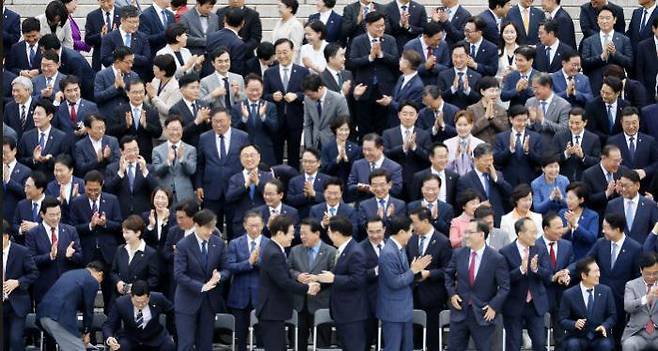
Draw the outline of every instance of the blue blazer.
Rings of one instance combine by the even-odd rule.
[[[344,185],[347,184],[352,165],[354,161],[362,157],[361,148],[358,144],[348,140],[346,143],[346,152],[349,162],[343,162],[337,163],[336,159],[338,155],[337,140],[333,140],[328,144],[323,146],[321,152],[321,171],[331,176],[337,177],[342,180]]]
[[[413,292],[414,274],[411,270],[404,249],[398,249],[397,245],[394,241],[389,239],[381,252],[379,259],[379,280],[378,291],[377,318],[384,322],[396,322],[401,323],[412,321],[413,301]]]
[[[137,72],[140,76],[147,77],[149,72],[152,68],[150,65],[151,59],[151,49],[149,43],[149,38],[143,32],[137,31],[131,35],[131,42],[129,47],[132,49],[134,56],[133,70]],[[124,45],[124,40],[118,28],[106,34],[101,40],[101,62],[106,68],[113,64],[113,53],[116,48]]]
[[[526,274],[522,274],[520,268],[522,261],[517,245],[516,240],[500,249],[499,253],[505,258],[508,266],[510,278],[510,291],[505,302],[502,313],[506,316],[512,316],[519,317],[524,313],[522,308],[518,308],[525,303],[528,291],[530,291],[532,298],[531,302],[535,309],[534,310],[536,316],[543,317],[545,313],[549,311],[549,302],[547,290],[547,286],[551,284],[552,272],[550,260],[545,247],[538,247],[534,246],[529,248],[529,257],[538,256],[538,267],[537,272],[533,272],[530,268],[529,261],[525,268]]]
[[[171,338],[166,328],[160,324],[159,320],[161,315],[166,315],[169,320],[173,320],[174,316],[174,305],[161,293],[151,291],[148,304],[151,314],[151,319],[143,329],[135,324],[134,307],[130,295],[118,297],[110,307],[107,321],[104,323],[102,328],[104,341],[111,337],[125,337],[133,345],[141,345],[149,347],[156,347],[161,346],[164,341]]]
[[[589,251],[596,241],[599,235],[599,215],[593,210],[583,207],[583,211],[578,221],[578,228],[575,230],[566,231],[562,238],[572,243],[575,260],[578,260],[586,256]],[[565,215],[568,209],[564,208],[559,213],[565,227],[567,223]]]
[[[640,7],[633,10],[631,20],[627,28],[625,35],[630,39],[634,54],[638,54],[640,52],[638,49],[638,44],[644,40],[653,38],[653,34],[651,25],[645,25],[644,28],[640,29],[644,8]],[[649,18],[645,19],[646,24],[653,24],[655,19],[658,15],[655,11],[650,14]],[[637,78],[642,76],[636,75]],[[655,80],[655,74],[654,77]]]
[[[17,134],[18,140],[16,140],[17,144],[20,140],[20,139],[24,132],[35,128],[33,118],[34,108],[37,101],[33,98],[29,107],[26,112],[26,120],[25,127],[22,126],[20,119],[20,106],[13,100],[4,106],[4,114],[3,119],[4,123],[13,129]]]
[[[467,316],[467,308],[471,308],[479,326],[491,326],[495,321],[488,322],[484,320],[484,313],[481,309],[488,304],[496,311],[502,311],[504,302],[510,290],[510,278],[508,268],[504,257],[490,247],[485,246],[477,273],[475,277],[474,287],[470,286],[468,270],[471,251],[467,246],[454,251],[449,264],[445,271],[445,282],[448,296],[459,295],[463,301],[461,310],[457,310],[450,306],[450,322],[460,322],[465,320]],[[469,307],[468,301],[472,301]]]
[[[531,7],[529,15],[529,20],[528,33],[525,32],[522,17],[519,6],[512,6],[507,15],[506,19],[517,25],[515,27],[520,29],[519,34],[519,45],[538,45],[539,41],[538,32],[540,24],[545,21],[545,16],[544,11],[537,7]]]
[[[90,170],[97,170],[105,174],[108,165],[119,161],[121,154],[117,139],[113,136],[103,135],[101,143],[103,149],[107,146],[111,149],[111,154],[109,158],[105,159],[101,162],[98,162],[96,152],[89,137],[85,137],[75,143],[73,155],[75,162],[75,174],[82,177]]]
[[[399,164],[402,168],[402,175],[405,188],[411,186],[414,174],[423,169],[430,166],[429,159],[429,155],[432,143],[430,132],[419,128],[414,128],[414,132],[416,136],[416,149],[404,152],[402,131],[400,126],[396,126],[383,131],[382,137],[384,145],[385,155],[392,160]]]
[[[610,129],[609,121],[607,115],[606,105],[599,95],[592,100],[588,101],[585,107],[585,113],[588,117],[588,123],[586,128],[599,136],[601,145],[606,145],[608,137],[623,132],[621,125],[621,110],[629,104],[621,98],[617,99],[617,111],[614,125]]]
[[[33,90],[32,94],[33,98],[37,98],[37,99],[41,98],[50,100],[52,102],[55,96],[60,90],[60,83],[66,76],[66,75],[58,71],[58,73],[55,80],[51,82],[52,89],[52,93],[50,97],[45,97],[41,95],[41,91],[47,87],[47,82],[46,77],[41,73],[32,80],[33,86]]]
[[[564,43],[565,42],[560,41],[552,60],[549,65],[547,54],[546,53],[547,47],[541,43],[536,46],[536,54],[535,58],[533,62],[533,68],[541,72],[554,73],[560,71],[562,68],[562,57],[566,56],[570,52],[574,50],[573,48]]]
[[[482,33],[483,37],[488,41],[494,43],[499,43],[501,39],[500,36],[500,32],[497,26],[496,20],[493,13],[488,9],[486,9],[477,16],[483,19],[486,25]],[[523,29],[523,26],[519,27]]]
[[[163,48],[166,44],[165,32],[168,26],[175,23],[174,14],[168,10],[164,10],[166,20],[166,24],[164,27],[161,20],[162,15],[156,11],[154,6],[150,6],[142,12],[139,17],[139,32],[143,33],[147,37],[151,51],[154,53]]]
[[[656,240],[656,236],[651,233],[649,234],[648,234],[646,239],[643,244],[643,251],[645,252],[649,252],[653,251],[654,252],[658,252],[658,241]]]
[[[23,221],[27,221],[32,222],[41,223],[42,219],[38,213],[35,219],[33,215],[32,210],[32,201],[28,199],[21,199],[17,204],[15,212],[13,215],[12,220],[13,228],[15,235],[14,239],[18,241],[20,244],[24,244],[24,236],[18,235],[20,225]]]
[[[31,169],[18,162],[17,162],[7,183],[3,182],[3,217],[5,220],[12,221],[14,217],[16,207],[19,201],[25,198],[24,187],[25,182],[31,173]]]
[[[397,42],[395,38],[387,34],[380,38],[383,57],[370,62],[368,57],[371,49],[371,44],[367,34],[361,34],[351,40],[349,53],[348,68],[354,73],[354,81],[352,84],[355,86],[361,83],[369,87],[364,95],[361,99],[368,100],[374,100],[380,98],[373,93],[378,89],[370,89],[377,82],[379,93],[385,95],[392,95],[394,85],[399,75],[399,52]]]
[[[259,170],[259,184],[256,189],[253,199],[250,198],[250,189],[245,187],[245,179],[243,174],[241,171],[233,175],[229,180],[226,192],[226,203],[236,215],[233,218],[233,227],[236,233],[242,232],[243,214],[249,210],[264,204],[263,195],[264,186],[267,181],[273,179],[272,173]]]
[[[637,133],[634,141],[635,143],[635,152],[632,157],[630,153],[624,132],[616,135],[608,137],[607,142],[609,144],[616,145],[620,149],[622,157],[622,164],[628,168],[633,169],[643,169],[646,173],[646,179],[642,183],[648,184],[658,168],[658,145],[656,142],[654,137],[643,133]]]
[[[639,243],[644,243],[648,235],[651,231],[654,225],[658,220],[658,207],[654,201],[646,198],[640,194],[639,200],[639,204],[637,207],[632,225],[629,229],[629,224],[627,223],[624,231],[627,236],[632,238]],[[615,213],[625,215],[624,201],[627,200],[622,197],[618,197],[609,201],[605,213]]]
[[[617,315],[613,293],[609,287],[602,283],[595,286],[593,291],[594,299],[593,313],[589,316],[583,296],[581,288],[579,284],[565,290],[560,301],[559,320],[560,325],[566,332],[566,337],[569,337],[592,340],[596,337],[600,337],[600,333],[593,331],[602,324],[605,328],[609,337],[611,337],[610,333],[617,320]],[[587,322],[582,330],[576,329],[575,324],[578,319],[587,319]]]
[[[332,11],[325,25],[326,35],[325,40],[329,43],[339,41],[345,43],[345,39],[342,33],[342,27],[343,19],[341,15],[334,11]],[[320,13],[314,13],[309,16],[307,23],[311,23],[312,22],[320,19]]]
[[[595,134],[585,129],[581,143],[580,144],[583,150],[585,156],[582,160],[573,155],[568,158],[565,157],[564,152],[560,152],[560,174],[567,176],[571,182],[582,179],[583,172],[588,168],[599,163],[600,159],[601,149],[600,138]],[[573,142],[572,134],[570,130],[557,133],[553,139],[553,150],[565,150],[568,144]]]
[[[554,268],[550,262],[550,255],[547,253],[547,259],[549,260],[549,264],[551,277],[560,270],[567,269],[571,264],[575,262],[575,258],[572,243],[567,240],[561,239],[556,242],[557,247],[556,264]],[[556,283],[552,282],[546,285],[547,295],[548,293],[549,311],[557,311],[559,308],[559,304],[562,294],[566,287]],[[538,250],[548,253],[549,251],[543,238],[541,237],[536,240],[535,244]]]
[[[343,202],[338,205],[338,209],[336,215],[340,215],[349,219],[351,223],[358,223],[358,214],[357,210]],[[309,212],[308,217],[316,219],[321,221],[327,211],[327,202],[322,202],[312,206]],[[328,236],[326,228],[322,229],[321,236],[324,241],[328,242],[331,240]],[[353,224],[353,237],[356,238],[358,233],[358,227]]]
[[[441,186],[446,188],[446,202],[450,204],[454,204],[455,203],[457,185],[459,177],[459,174],[456,173],[445,168],[445,184],[441,184]],[[422,199],[422,194],[421,192],[422,180],[433,172],[428,168],[415,174],[410,194],[409,193],[409,198],[413,200]]]
[[[422,96],[424,87],[424,83],[420,76],[421,75],[416,75],[402,88],[402,84],[404,80],[404,76],[399,77],[393,89],[393,93],[391,102],[389,106],[389,125],[399,125],[398,115],[397,117],[399,105],[408,100],[416,102],[420,107],[422,104]]]
[[[559,26],[558,32],[557,34],[558,38],[573,49],[577,49],[576,37],[575,36],[574,22],[572,18],[569,14],[565,9],[561,7],[557,12],[553,18],[553,20],[558,22]]]
[[[424,85],[435,85],[438,74],[441,70],[451,67],[450,47],[447,42],[443,40],[439,42],[438,46],[432,50],[432,55],[436,58],[436,63],[428,70],[425,66],[427,50],[424,51],[421,41],[423,36],[418,36],[420,37],[411,40],[405,44],[403,50],[399,51],[402,52],[405,50],[414,50],[421,56],[421,64],[418,68],[418,74],[421,78]]]
[[[474,59],[477,63],[477,67],[476,71],[483,76],[494,76],[498,69],[498,64],[499,58],[497,54],[498,50],[497,46],[492,42],[488,41],[487,39],[483,39],[481,42]],[[478,89],[475,85],[470,87]],[[469,45],[469,49],[471,44],[467,42]]]
[[[243,40],[231,30],[227,28],[222,28],[220,30],[207,34],[207,48],[213,48],[221,46],[226,47],[229,53],[231,62],[229,71],[240,75],[245,75],[245,65],[249,49]]]
[[[422,35],[424,28],[427,23],[428,19],[425,6],[413,0],[406,5],[408,6],[407,11],[409,15],[409,28],[404,28],[400,26],[400,10],[396,2],[391,2],[385,5],[383,12],[387,17],[389,25],[387,28],[387,34],[389,34],[396,38],[399,53],[401,54],[406,43],[415,38]]]
[[[115,195],[122,200],[120,204],[121,213],[125,218],[132,214],[141,215],[143,212],[151,210],[151,193],[159,184],[152,167],[146,165],[149,171],[148,175],[144,177],[140,166],[136,164],[135,171],[135,175],[132,192],[131,190],[127,170],[123,178],[118,177],[119,162],[108,165],[105,178],[104,188],[106,191]]]
[[[338,323],[348,323],[366,320],[368,316],[368,302],[365,288],[366,284],[366,268],[365,264],[366,260],[365,254],[360,245],[353,238],[346,246],[338,258],[332,271],[334,275],[334,281],[331,287],[331,291],[329,305],[332,318]]]
[[[437,232],[441,233],[446,236],[449,235],[450,224],[454,216],[454,211],[453,206],[447,203],[437,199],[437,210],[438,214],[437,218],[431,218],[430,220],[434,228]],[[420,199],[407,204],[407,213],[409,214],[418,208],[422,206],[423,199]]]
[[[86,58],[76,51],[63,46],[61,50],[61,58],[59,71],[64,74],[69,75],[74,75],[80,79],[81,96],[88,100],[94,100],[94,77],[96,72],[89,64]]]
[[[489,178],[489,185],[490,193],[488,197],[486,192],[475,170],[473,170],[459,178],[457,186],[457,193],[470,188],[478,193],[482,199],[488,200],[494,209],[496,226],[498,226],[501,218],[509,207],[508,201],[512,191],[512,186],[504,179],[503,175],[504,174],[497,170],[497,177],[498,181],[494,183],[493,179]]]
[[[524,183],[536,178],[539,174],[538,170],[541,165],[541,161],[545,151],[542,146],[542,138],[539,134],[529,130],[526,128],[524,135],[524,141],[529,137],[529,151],[526,155],[525,151],[520,155],[510,152],[510,140],[511,134],[515,131],[511,130],[498,133],[495,137],[494,150],[494,160],[496,164],[496,168],[501,169],[506,180],[513,186]]]
[[[39,278],[40,272],[35,264],[34,260],[27,248],[18,244],[12,242],[9,249],[7,261],[5,269],[5,280],[16,279],[19,283],[19,287],[10,294],[6,303],[10,304],[16,316],[21,317],[25,317],[32,309],[31,299],[28,291],[29,287]]]
[[[129,256],[124,244],[117,247],[112,266],[110,278],[112,283],[113,292],[117,297],[116,285],[120,280],[127,284],[131,284],[139,280],[146,281],[151,291],[156,290],[158,286],[159,272],[157,253],[152,247],[146,245],[145,250],[136,252],[132,260],[128,263]]]
[[[519,105],[525,105],[526,101],[532,97],[534,97],[531,84],[528,84],[528,87],[520,93],[516,91],[516,85],[521,78],[521,74],[516,70],[514,70],[505,77],[502,83],[501,92],[501,101],[509,101],[510,106]],[[528,77],[529,82],[531,83],[534,77],[541,72],[532,68]]]
[[[41,61],[41,54],[37,47],[39,45],[35,44],[35,59],[30,63],[27,52],[28,44],[23,40],[18,42],[4,49],[5,50],[9,49],[6,58],[6,69],[19,76],[20,70],[33,70],[35,69],[40,71]],[[5,28],[6,23],[2,25]]]
[[[373,196],[371,194],[357,194],[357,183],[369,184],[370,167],[368,161],[365,159],[358,159],[353,164],[348,179],[348,187],[347,194],[355,194],[353,200],[362,200]],[[401,166],[396,162],[385,157],[381,168],[386,170],[390,173],[393,185],[390,191],[392,196],[399,196],[402,192],[403,179]]]
[[[197,168],[195,186],[197,188],[204,188],[204,196],[209,200],[218,200],[223,199],[228,185],[228,181],[231,176],[241,171],[241,165],[239,159],[240,148],[249,143],[249,136],[245,132],[232,128],[231,129],[230,145],[225,158],[221,159],[218,150],[216,133],[213,131],[206,132],[200,136],[197,151]]]
[[[589,199],[586,205],[590,208],[598,213],[601,219],[604,215],[608,201],[618,196],[617,194],[611,195],[610,199],[606,198],[605,192],[608,182],[599,164],[596,164],[587,169],[583,172],[582,181],[588,185],[590,193]],[[613,180],[619,180],[621,176],[621,170],[626,169],[622,164],[619,171],[613,174]]]
[[[465,109],[472,104],[476,103],[480,100],[480,96],[477,90],[477,84],[482,76],[474,70],[468,69],[466,74],[470,89],[469,94],[465,94],[464,90],[459,90],[454,93],[452,92],[451,87],[455,78],[455,72],[453,68],[443,70],[439,74],[438,80],[438,85],[442,92],[442,95],[445,101],[461,109]]]
[[[24,133],[18,145],[18,154],[20,157],[20,162],[28,166],[35,171],[41,171],[50,179],[52,179],[55,159],[59,154],[70,154],[70,142],[65,133],[53,127],[51,127],[48,137],[45,143],[45,147],[42,151],[42,155],[53,155],[49,161],[36,163],[33,160],[33,150],[39,145],[40,131],[37,129],[32,129]]]
[[[70,137],[74,136],[73,132],[78,129],[78,124],[83,123],[90,114],[98,113],[97,105],[89,100],[81,99],[78,105],[76,105],[76,120],[72,122],[70,112],[70,107],[67,101],[59,106],[52,121],[54,127],[66,133]]]
[[[608,61],[603,61],[600,56],[602,53],[602,47],[599,32],[585,39],[581,43],[581,54],[583,71],[590,79],[592,90],[597,96],[599,94],[603,79],[603,73],[608,64],[616,64],[626,69],[632,69],[633,61],[633,54],[630,39],[621,33],[615,31],[611,40],[614,44],[616,48],[616,53],[609,56]],[[620,21],[619,16],[616,21]]]
[[[174,258],[174,276],[177,282],[174,302],[176,313],[187,314],[196,314],[201,307],[202,301],[207,294],[213,312],[220,312],[224,307],[224,302],[221,292],[221,285],[228,283],[230,276],[227,263],[227,254],[224,242],[218,235],[211,235],[207,245],[208,256],[206,265],[202,262],[201,249],[197,240],[196,234],[191,234],[177,242]],[[221,277],[219,286],[207,292],[201,293],[202,286],[212,277],[213,270],[220,272]]]
[[[231,274],[232,278],[226,307],[240,309],[245,309],[249,307],[257,306],[259,286],[260,262],[253,266],[249,263],[250,251],[247,235],[245,234],[230,241],[228,245],[227,260],[227,267]],[[262,250],[269,242],[268,238],[263,235],[261,235],[259,249]]]
[[[443,22],[445,33],[445,39],[449,46],[451,46],[455,43],[464,39],[464,33],[463,29],[467,21],[471,16],[471,13],[467,9],[460,5],[459,5],[453,17],[452,21]]]
[[[18,42],[21,36],[20,19],[20,15],[12,10],[5,8],[3,14],[4,19],[3,24],[3,48],[11,48],[11,46]],[[8,54],[5,52],[5,56]]]
[[[274,104],[268,101],[262,100],[258,102],[267,104],[266,111],[266,116],[264,121],[258,116],[250,115],[246,123],[242,121],[242,104],[250,104],[247,99],[233,105],[231,109],[232,123],[232,127],[245,131],[248,134],[250,143],[257,145],[260,149],[261,153],[261,161],[271,166],[277,164],[274,151],[274,142],[280,127],[280,121]]]
[[[636,48],[635,57],[635,75],[645,88],[648,96],[654,97],[656,94],[656,74],[658,74],[658,57],[655,53],[655,43],[653,37],[634,44]]]
[[[441,142],[457,135],[454,125],[454,116],[459,111],[458,107],[444,101],[441,110],[443,114],[444,128],[443,130],[439,130],[436,134],[432,134],[432,129],[435,124],[436,118],[435,113],[430,107],[424,107],[419,111],[416,126],[420,128],[428,131],[431,135],[432,142]]]
[[[623,310],[623,300],[626,282],[638,277],[640,274],[638,260],[642,251],[642,245],[627,235],[619,252],[613,268],[611,270],[611,241],[604,238],[600,238],[591,249],[588,255],[596,260],[601,272],[600,279],[600,283],[609,286],[612,290],[617,308],[618,314]]]
[[[98,110],[107,120],[106,127],[109,127],[110,121],[114,115],[115,109],[121,104],[129,103],[128,100],[125,89],[117,89],[115,86],[115,77],[113,69],[111,67],[107,67],[97,73],[94,80],[94,95]],[[132,81],[140,77],[133,71],[130,72],[124,75],[124,82]]]
[[[87,195],[79,196],[71,201],[71,216],[72,222],[81,237],[81,244],[83,251],[83,262],[87,263],[93,260],[94,247],[100,247],[105,264],[112,264],[116,248],[121,231],[121,224],[122,218],[119,202],[116,196],[103,192],[100,196],[100,205],[98,211],[106,216],[107,222],[105,227],[96,226],[92,231],[89,226],[93,213],[89,203],[89,199]]]
[[[658,104],[654,103],[655,104],[648,105],[642,108],[641,112],[640,129],[642,132],[647,134],[651,136],[655,139],[658,135],[658,121],[654,121],[651,117],[658,113]],[[656,65],[658,65],[658,61],[657,59]]]
[[[100,286],[98,282],[86,268],[69,271],[63,274],[46,294],[36,308],[36,320],[38,324],[40,319],[46,317],[58,322],[60,326],[73,335],[80,336],[80,330],[78,326],[77,314],[81,306],[83,318],[83,333],[87,333],[91,330],[93,318],[94,304],[95,299]]]
[[[102,39],[101,32],[102,28],[105,24],[105,16],[100,7],[87,14],[85,25],[85,43],[93,47],[92,64],[93,70],[97,72],[102,69],[101,60],[101,45]],[[108,28],[108,32],[117,29],[120,23],[120,11],[116,6],[113,17],[111,20],[112,28]]]
[[[439,308],[443,308],[448,298],[447,291],[445,285],[445,271],[450,261],[453,251],[449,240],[446,235],[435,230],[427,240],[429,240],[424,255],[432,255],[432,261],[426,269],[430,272],[429,277],[422,281],[416,281],[413,287],[414,293],[414,305],[418,308],[424,309]],[[407,257],[410,263],[416,257],[423,256],[418,250],[419,244],[419,235],[413,235],[406,246]]]
[[[291,70],[287,90],[283,85],[279,71],[279,65],[275,65],[267,69],[263,74],[264,87],[263,92],[263,99],[272,102],[277,107],[277,111],[279,118],[279,122],[288,128],[301,130],[303,126],[304,107],[303,106],[304,96],[302,84],[304,77],[310,74],[306,68],[293,63]],[[279,102],[274,102],[272,95],[277,91],[284,93],[293,93],[297,95],[297,99],[290,103],[283,100]]]
[[[371,319],[376,318],[377,309],[378,291],[379,277],[374,268],[379,266],[379,258],[371,244],[368,240],[363,240],[359,243],[365,255],[366,281],[366,292],[368,300],[368,318]],[[381,244],[382,250],[386,242],[384,240]]]
[[[60,206],[62,210],[62,215],[61,222],[70,225],[72,224],[70,212],[70,201],[73,200],[73,191],[76,184],[78,187],[78,195],[82,195],[85,191],[83,179],[73,176],[71,189],[69,195],[69,202],[60,202]],[[48,183],[45,193],[47,196],[51,196],[57,199],[60,195],[60,185],[56,179]]]
[[[553,83],[553,91],[559,96],[567,100],[573,105],[577,105],[581,107],[584,107],[588,101],[592,100],[593,95],[589,78],[585,75],[581,73],[577,73],[573,78],[575,82],[575,95],[571,96],[566,94],[567,82],[563,73],[562,70],[558,70],[551,75]]]
[[[358,215],[358,225],[360,229],[360,238],[365,238],[366,234],[366,230],[367,220],[372,217],[376,216],[379,208],[379,205],[375,197],[371,197],[359,202],[357,207]],[[386,205],[386,211],[383,219],[386,224],[388,217],[386,214],[391,205],[395,207],[391,217],[399,215],[405,215],[407,211],[405,202],[396,198],[391,194]]]
[[[304,185],[306,182],[306,175],[302,174],[294,177],[288,182],[288,190],[286,198],[286,202],[299,210],[300,216],[302,218],[307,218],[311,207],[324,201],[324,189],[325,183],[329,180],[329,176],[319,172],[316,173],[313,184],[313,189],[315,190],[316,194],[314,198],[309,198],[304,195]]]

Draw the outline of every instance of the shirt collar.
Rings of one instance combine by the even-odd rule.
[[[9,241],[7,247],[5,248],[3,248],[3,257],[8,257],[8,255],[11,245],[11,241]]]
[[[202,239],[195,231],[194,234],[199,246],[201,247],[203,243],[204,239]],[[207,240],[206,242],[208,242]]]
[[[631,136],[627,134],[625,132],[623,133],[627,143],[630,143],[629,138],[633,137],[634,138],[634,142],[638,143],[637,142],[638,140],[638,136],[637,132],[636,134]]]
[[[477,256],[477,257],[482,258],[483,253],[486,247],[486,244],[484,245],[480,249],[475,251]],[[470,251],[473,252],[472,248]]]
[[[550,249],[550,243],[554,243],[553,242],[557,243],[557,241],[552,241],[548,239],[545,235],[542,235],[542,238],[544,242],[546,245],[546,247]],[[557,245],[554,245],[554,249],[557,249]]]
[[[550,46],[551,49],[553,54],[555,54],[557,51],[558,45],[559,47],[560,42],[559,38],[556,38],[556,41],[551,45]]]
[[[520,251],[518,252],[525,252],[523,251],[528,250],[529,252],[530,247],[523,245],[517,238],[515,241],[517,249]]]
[[[376,40],[381,41],[382,38],[376,38],[370,35],[372,34],[368,33],[367,33],[369,40],[370,43],[372,43],[373,39],[378,39]]]
[[[552,19],[555,19],[555,17],[557,13],[561,8],[561,5],[558,5],[551,13],[550,11],[550,15]]]
[[[256,246],[260,246],[260,243],[262,238],[262,234],[260,234],[255,238],[253,239],[247,235],[247,241],[248,243],[255,242],[256,244]]]
[[[52,227],[48,225],[45,221],[43,221],[41,222],[45,229],[48,236],[49,238],[52,230]],[[56,233],[58,232],[58,227],[56,227],[54,228]]]
[[[402,250],[403,248],[403,246],[393,237],[395,236],[390,236],[390,238],[396,246],[399,249],[397,250]]]
[[[22,104],[20,105],[25,105],[28,111],[32,101],[32,97],[31,96],[29,97],[28,98],[24,104]]]
[[[13,161],[8,164],[8,166],[10,170],[10,171],[14,171],[13,170],[15,167],[17,163],[17,159],[14,159]]]
[[[275,209],[277,214],[282,214],[282,202],[278,202],[280,203],[275,207],[267,207],[271,210],[270,211]]]
[[[179,140],[178,142],[174,144],[170,142],[171,141],[167,141],[168,147],[169,148],[170,148],[174,145],[175,145],[177,149],[180,148],[181,144],[182,144],[182,140]]]
[[[281,64],[279,64],[279,68],[280,72],[284,72],[283,71],[286,67],[289,71],[289,74],[292,74],[293,63],[291,62],[289,65],[285,66]]]
[[[229,76],[228,72],[224,75],[221,73],[217,71],[215,71],[215,73],[217,76],[220,82],[223,82],[223,79],[228,78],[229,78]]]
[[[338,257],[341,253],[342,254],[346,247],[352,239],[353,238],[348,238],[345,242],[338,247],[337,252]]]
[[[379,206],[380,201],[383,200],[384,200],[386,206],[389,203],[390,199],[390,194],[387,194],[386,197],[385,197],[381,199],[375,197],[375,199],[377,202],[377,206]]]
[[[622,249],[621,248],[623,245],[626,238],[626,236],[623,232],[622,235],[620,239],[616,241],[610,241],[612,246],[612,243],[614,243],[618,245],[618,249]]]
[[[551,95],[546,99],[542,101],[545,101],[546,103],[547,109],[548,107],[548,105],[549,107],[553,99],[554,95],[555,94],[551,92]]]
[[[272,240],[272,242],[274,242],[281,250],[284,255],[285,255],[285,248],[279,243],[275,240]]]
[[[646,8],[647,14],[648,12],[648,16],[649,18],[651,16],[656,7],[656,3],[649,8]],[[648,22],[648,17],[647,19]]]
[[[627,202],[632,201],[636,207],[636,209],[638,204],[639,204],[640,193],[638,192],[632,199],[628,199],[624,198],[624,202],[629,203]]]
[[[145,250],[146,244],[144,240],[142,238],[137,248],[133,253],[133,255],[139,251],[144,252]],[[130,247],[127,243],[125,246],[126,251],[129,253],[131,253]]]
[[[381,158],[375,161],[374,162],[375,168],[381,168],[383,163],[385,159],[385,156],[383,155],[382,154]]]

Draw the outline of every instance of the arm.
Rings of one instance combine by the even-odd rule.
[[[642,296],[636,296],[635,292],[631,286],[630,287],[631,282],[627,282],[625,286],[624,300],[624,309],[627,313],[632,314],[637,312],[641,308],[647,305],[647,298],[646,294]]]
[[[341,290],[359,290],[365,287],[366,280],[365,259],[363,252],[353,253],[349,268],[349,274],[343,275],[339,274],[335,275],[332,289]]]
[[[23,272],[25,273],[18,278],[19,286],[22,290],[27,291],[30,285],[35,282],[38,278],[40,274],[38,269],[32,256],[28,254],[25,254],[23,262]]]
[[[402,289],[410,286],[414,280],[414,273],[410,270],[402,271],[400,265],[395,263],[400,261],[390,253],[386,252],[382,252],[382,256],[380,256],[380,267],[379,271],[380,275],[380,283],[386,284],[390,288],[396,290]]]
[[[186,248],[177,248],[174,253],[174,276],[176,280],[178,285],[183,287],[191,291],[196,292],[201,292],[202,289],[205,282],[201,282],[196,280],[192,278],[187,274],[188,266],[188,254]]]

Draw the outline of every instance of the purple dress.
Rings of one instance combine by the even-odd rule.
[[[69,20],[71,25],[72,35],[72,36],[74,43],[74,50],[79,51],[89,52],[92,48],[82,39],[80,30],[77,24],[72,17],[73,16],[69,16]]]

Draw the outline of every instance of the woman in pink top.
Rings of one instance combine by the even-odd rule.
[[[458,208],[462,209],[463,212],[457,217],[453,218],[450,228],[449,239],[453,248],[459,248],[463,246],[463,234],[468,224],[474,216],[474,212],[480,204],[481,199],[477,193],[470,189],[468,189],[457,195],[456,201]]]

